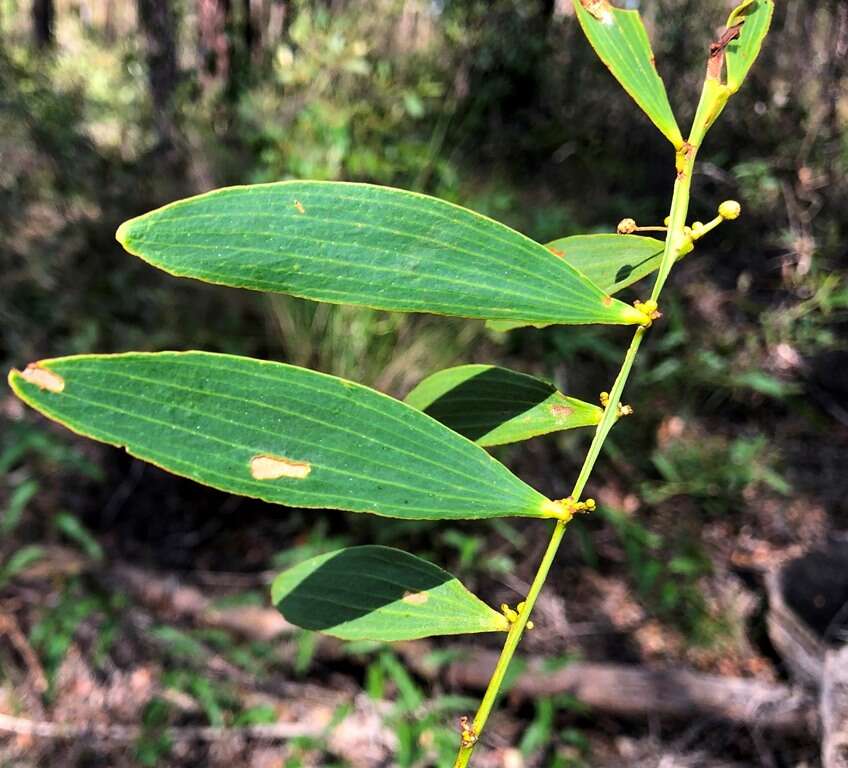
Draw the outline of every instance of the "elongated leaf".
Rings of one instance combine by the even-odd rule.
[[[382,546],[359,546],[317,556],[295,566],[278,575],[272,586],[272,599],[286,619],[295,625],[350,640],[401,641],[439,635],[448,635],[509,630],[509,625],[505,617],[488,606],[464,587],[454,576],[433,564],[403,551]]]
[[[726,82],[732,92],[737,91],[741,86],[751,67],[759,54],[762,44],[770,25],[774,9],[774,0],[746,0],[731,13],[728,26],[732,26],[741,23],[739,37],[729,43],[725,50]]]
[[[632,235],[605,234],[571,236],[555,240],[547,244],[548,249],[565,260],[610,295],[614,294],[642,279],[657,270],[661,261],[664,243],[654,238]],[[499,321],[489,321],[488,326],[495,330],[507,331],[530,323]],[[538,328],[546,325],[535,323]]]
[[[10,386],[26,403],[76,432],[126,449],[129,453],[172,472],[225,491],[292,506],[334,508],[412,519],[472,518],[507,516],[545,516],[552,503],[522,482],[480,448],[414,408],[361,385],[294,366],[202,352],[90,355],[52,359],[10,374]]]
[[[363,305],[379,309],[432,313],[477,318],[572,324],[591,323],[632,324],[644,319],[631,307],[611,298],[539,244],[497,222],[436,198],[380,186],[332,182],[293,181],[252,186],[228,188],[180,201],[122,224],[116,237],[128,251],[173,274],[238,287],[291,294],[318,301]]]
[[[675,147],[680,147],[684,142],[669,102],[664,84],[656,69],[650,42],[638,11],[615,8],[608,0],[573,0],[577,17],[586,36],[600,58],[627,92],[657,127]]]
[[[598,407],[577,399],[565,396],[552,385],[534,377],[499,367],[487,365],[465,365],[440,371],[424,379],[406,397],[405,401],[482,446],[490,446],[515,442],[556,431],[598,424],[603,411]]]

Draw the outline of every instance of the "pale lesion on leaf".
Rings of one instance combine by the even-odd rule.
[[[422,605],[427,603],[429,599],[429,595],[425,592],[416,592],[406,591],[402,599],[403,602],[412,605]]]
[[[551,415],[557,420],[565,420],[574,412],[571,407],[563,405],[555,404],[550,407]]]
[[[36,386],[40,389],[56,393],[61,393],[65,387],[65,379],[53,371],[41,366],[39,363],[30,363],[20,375],[26,381]]]
[[[300,200],[295,200],[294,202],[294,206],[297,211],[301,214],[305,214],[306,211],[304,206],[303,205]]]
[[[249,465],[251,476],[257,480],[274,480],[282,478],[305,479],[311,473],[311,464],[307,462],[294,460],[283,457],[266,454],[260,454],[251,458]]]
[[[588,13],[603,24],[608,25],[612,25],[614,20],[611,3],[606,0],[579,0]]]

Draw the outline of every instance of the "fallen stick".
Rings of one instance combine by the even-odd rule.
[[[4,733],[37,738],[67,740],[91,739],[118,742],[134,742],[144,735],[144,730],[141,726],[112,724],[75,724],[32,720],[0,713],[0,733]],[[165,728],[163,733],[175,741],[202,741],[209,742],[240,737],[258,740],[282,741],[303,737],[319,737],[322,733],[322,728],[296,723],[276,723],[235,727],[193,726]]]
[[[541,697],[568,694],[597,711],[629,718],[661,716],[679,720],[718,719],[753,728],[776,731],[789,735],[815,735],[820,730],[816,699],[806,691],[780,684],[705,674],[683,669],[654,670],[628,665],[582,662],[575,662],[555,671],[546,670],[544,659],[533,659],[507,694],[520,700],[534,700]],[[476,651],[466,655],[467,661],[454,661],[438,673],[441,679],[458,688],[481,690],[485,688],[498,655],[490,651]],[[422,650],[406,647],[402,651],[407,661],[422,676],[432,678],[436,671],[424,663]]]
[[[211,598],[200,589],[185,584],[173,575],[162,576],[154,572],[131,566],[117,566],[111,570],[111,576],[120,584],[129,591],[132,596],[146,606],[170,613],[180,618],[188,618],[206,625],[226,629],[253,640],[268,641],[293,632],[294,627],[286,621],[276,609],[257,606],[241,606],[226,608],[216,608]]]
[[[781,732],[790,735],[817,735],[821,729],[816,699],[803,689],[755,680],[704,674],[683,669],[654,670],[628,665],[576,662],[553,672],[545,670],[543,658],[530,661],[527,670],[510,690],[510,696],[523,700],[568,693],[595,710],[623,717],[639,718],[663,716],[679,720],[706,718],[724,720],[749,727]],[[255,608],[256,615],[246,622],[237,613],[222,620],[222,612],[211,611],[211,601],[198,589],[183,585],[173,579],[162,579],[142,570],[124,567],[119,570],[119,579],[144,602],[205,624],[225,626],[246,636],[266,640],[290,632],[291,628],[274,609]],[[458,654],[469,661],[453,663],[438,670],[427,665],[424,660],[430,647],[425,641],[396,644],[396,649],[419,675],[432,681],[437,675],[457,688],[481,690],[486,687],[497,658],[495,653],[467,647],[458,647]],[[335,643],[323,643],[319,654],[331,658],[339,654]]]
[[[825,768],[848,768],[848,646],[837,650],[831,650],[826,653],[824,664],[820,703],[822,724],[822,763]]]

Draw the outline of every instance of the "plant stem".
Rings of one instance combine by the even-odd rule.
[[[556,524],[535,576],[525,599],[525,606],[511,627],[497,663],[473,722],[473,734],[479,739],[494,705],[508,668],[551,567],[565,532],[567,521],[561,519]],[[662,260],[650,299],[657,301],[674,263],[688,243],[684,229],[689,205],[691,181],[697,146],[687,143],[680,152],[669,218],[669,225]],[[618,417],[618,407],[634,361],[647,330],[647,326],[640,326],[635,332],[609,395],[609,400],[602,418],[596,429],[593,439],[572,491],[571,498],[578,501],[593,470],[607,436]],[[453,768],[465,768],[469,764],[476,741],[461,745]],[[703,138],[703,132],[693,128],[692,136]]]

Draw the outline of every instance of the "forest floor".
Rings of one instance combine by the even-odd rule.
[[[41,486],[32,515],[72,507],[75,515],[28,559],[5,565],[0,594],[0,762],[9,766],[146,765],[342,766],[447,765],[458,737],[460,715],[471,714],[496,657],[497,638],[440,639],[387,646],[343,643],[294,629],[268,604],[267,589],[275,567],[369,534],[346,526],[335,513],[286,516],[255,501],[235,499],[176,478],[120,454],[71,437],[25,413],[9,396],[2,403],[5,423],[27,435],[46,430],[49,445],[64,444],[79,466],[99,467],[101,473],[58,473]],[[592,490],[607,513],[600,524],[576,526],[543,593],[506,694],[478,749],[477,766],[818,766],[820,732],[815,685],[802,686],[770,638],[768,576],[783,564],[828,545],[829,532],[840,525],[828,517],[828,501],[752,491],[732,520],[715,517],[689,527],[709,565],[689,580],[687,560],[664,562],[659,540],[674,538],[703,515],[691,499],[676,495],[654,506],[649,531],[637,521],[639,502],[623,483],[596,484]],[[453,536],[465,551],[465,577],[493,603],[513,603],[525,592],[545,543],[545,527],[509,524],[476,538],[460,525]],[[841,426],[815,462],[817,477],[804,477],[804,426],[785,427],[797,454],[795,488],[837,475],[848,444],[848,428]],[[638,582],[661,578],[658,569],[701,596],[668,592],[648,601]],[[537,446],[523,474],[554,472],[555,453]],[[425,547],[427,529],[414,527],[391,535]],[[659,442],[687,427],[671,419],[660,424]],[[510,569],[479,566],[482,551],[488,564],[521,552]],[[841,477],[827,487],[840,494]]]

